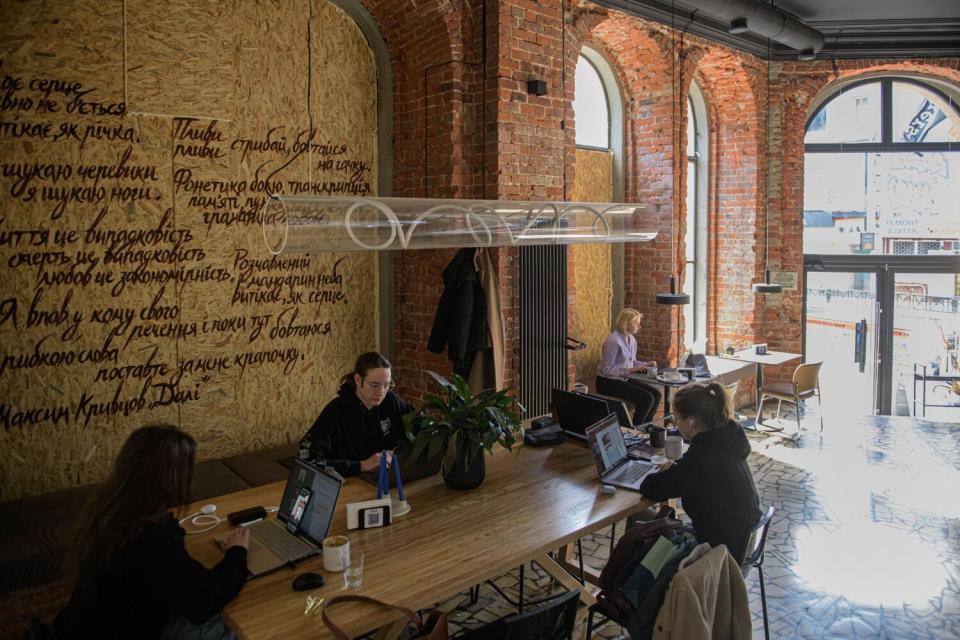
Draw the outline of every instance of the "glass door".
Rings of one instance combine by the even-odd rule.
[[[822,362],[820,378],[825,414],[829,413],[832,405],[836,405],[835,415],[844,412],[874,414],[876,405],[877,329],[877,275],[872,272],[828,271],[815,272],[808,271],[805,278],[805,362]]]
[[[956,273],[911,273],[899,272],[894,274],[893,335],[891,401],[892,414],[907,415],[941,421],[960,422],[960,295],[960,276]]]

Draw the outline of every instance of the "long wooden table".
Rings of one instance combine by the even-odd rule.
[[[485,483],[471,491],[457,491],[446,487],[439,475],[410,483],[405,489],[412,511],[382,529],[346,531],[345,503],[375,498],[375,487],[358,478],[349,478],[344,485],[330,534],[342,533],[366,553],[363,587],[344,591],[342,573],[324,573],[320,556],[248,582],[238,598],[224,610],[224,617],[241,639],[332,637],[319,619],[303,616],[307,595],[328,597],[348,593],[359,593],[416,610],[425,608],[481,582],[501,575],[532,559],[569,586],[576,585],[546,553],[563,548],[586,535],[653,504],[635,492],[619,489],[612,497],[601,494],[592,455],[585,446],[569,443],[542,449],[525,447],[512,453],[502,449],[488,457]],[[390,622],[396,616],[369,605],[340,604],[331,613],[341,627],[354,637]],[[274,506],[279,502],[284,482],[227,495],[215,501],[220,515],[255,505]],[[188,537],[188,551],[209,567],[222,556],[213,538],[225,535],[228,525],[224,525],[209,533]],[[290,581],[305,570],[325,574],[328,584],[312,592],[293,592]]]

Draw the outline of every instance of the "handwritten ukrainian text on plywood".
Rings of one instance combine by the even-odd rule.
[[[34,1],[0,5],[0,385],[0,501],[101,479],[126,436],[139,425],[161,422],[179,424],[197,438],[204,459],[297,440],[336,390],[336,380],[360,351],[376,348],[377,271],[372,254],[270,255],[263,239],[261,211],[269,194],[372,194],[376,180],[376,77],[372,54],[360,30],[343,12],[321,0],[313,0],[312,56],[307,65],[307,2],[206,3],[129,0],[125,3]]]

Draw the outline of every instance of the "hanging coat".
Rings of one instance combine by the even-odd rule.
[[[440,354],[446,345],[448,356],[453,365],[453,371],[466,379],[469,375],[472,364],[477,352],[490,346],[485,296],[474,261],[476,249],[468,248],[459,251],[444,270],[442,274],[444,286],[427,346],[429,351]]]

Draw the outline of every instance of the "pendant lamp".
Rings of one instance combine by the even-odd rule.
[[[675,270],[675,245],[674,241],[676,189],[672,185],[671,192],[671,213],[670,236],[671,257],[670,262],[671,271],[670,282],[670,291],[657,293],[655,297],[658,304],[679,306],[689,304],[691,298],[688,294],[677,291],[677,280]],[[671,2],[671,28],[672,32],[671,51],[671,74],[672,100],[671,104],[672,122],[672,132],[678,132],[676,113],[677,109],[676,100],[676,56],[675,2]],[[674,152],[677,148],[677,135],[672,135]],[[674,160],[674,172],[677,164]],[[682,65],[680,71],[682,75]]]
[[[767,37],[767,67],[766,100],[767,106],[766,135],[767,155],[766,159],[767,169],[765,180],[766,201],[764,257],[764,281],[752,284],[753,293],[766,294],[782,293],[783,288],[781,284],[771,282],[769,264],[769,231],[770,195],[771,155],[772,147],[770,139],[771,131],[771,117],[772,113],[770,99],[770,87],[771,83],[770,68],[772,57],[771,40]],[[771,0],[771,10],[774,4]]]

